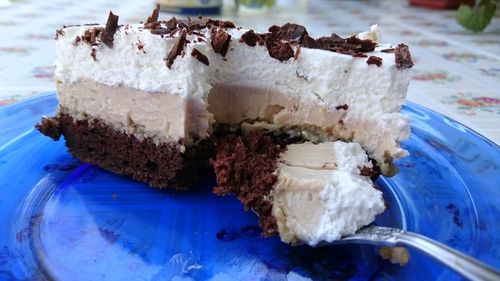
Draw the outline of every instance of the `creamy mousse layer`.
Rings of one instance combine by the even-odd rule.
[[[271,192],[269,197],[272,202],[272,213],[276,220],[280,237],[284,242],[293,244],[304,243],[314,246],[322,242],[331,242],[337,240],[342,236],[352,234],[360,228],[373,222],[376,215],[382,213],[385,208],[381,192],[373,187],[373,183],[368,174],[363,175],[362,171],[371,169],[372,165],[368,160],[366,153],[359,144],[338,141],[318,144],[306,143],[289,145],[284,153],[280,155],[277,171],[277,180]]]
[[[113,124],[123,124],[124,130],[129,130],[128,119],[144,128],[144,134],[160,139],[180,141],[209,136],[214,122],[236,124],[246,121],[252,123],[256,121],[268,123],[274,131],[294,125],[317,129],[330,140],[339,139],[360,143],[370,156],[382,163],[389,158],[400,158],[408,153],[397,144],[409,136],[409,120],[399,111],[405,99],[410,73],[409,69],[401,66],[390,45],[380,45],[361,57],[322,49],[295,41],[289,44],[289,56],[272,53],[264,43],[247,39],[254,32],[248,29],[228,27],[220,24],[188,31],[179,24],[172,30],[172,21],[154,21],[155,28],[147,28],[144,24],[117,26],[110,44],[95,31],[106,29],[102,25],[66,27],[58,32],[55,79],[66,94],[59,94],[65,99],[84,100],[86,95],[96,104],[113,100],[106,109]],[[71,113],[107,118],[102,112],[95,112],[89,107],[68,100],[65,107]],[[101,98],[98,89],[90,94],[82,89],[83,81],[94,81],[98,87],[120,88]],[[374,29],[366,35],[378,40],[378,30]],[[128,95],[124,89],[137,90],[137,95]],[[135,109],[131,112],[122,109],[132,105]],[[145,107],[151,116],[145,116],[146,112],[138,112]],[[71,91],[71,86],[80,90]],[[126,105],[119,104],[126,99]]]
[[[79,80],[72,83],[56,83],[59,106],[59,111],[69,115],[77,120],[88,119],[97,119],[118,130],[137,137],[138,139],[151,138],[157,143],[164,142],[176,142],[185,138],[187,134],[184,122],[186,120],[187,104],[185,99],[178,95],[172,95],[165,93],[149,93],[125,86],[110,86],[90,80]]]

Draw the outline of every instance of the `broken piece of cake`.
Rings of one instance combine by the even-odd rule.
[[[117,16],[110,12],[106,25],[66,26],[56,32],[57,62],[54,76],[59,104],[56,116],[44,119],[35,127],[46,135],[56,140],[64,136],[69,151],[81,160],[146,183],[153,187],[185,189],[204,172],[214,170],[217,178],[215,193],[222,195],[230,193],[236,194],[246,207],[257,213],[265,235],[280,234],[283,241],[296,244],[303,243],[314,245],[322,241],[333,241],[370,223],[384,208],[382,193],[374,188],[372,180],[380,173],[392,176],[397,169],[391,161],[408,155],[398,144],[409,136],[409,118],[400,112],[406,96],[412,62],[408,46],[381,44],[379,30],[375,25],[370,31],[343,38],[335,34],[313,39],[302,25],[288,23],[282,26],[271,26],[267,32],[260,33],[251,29],[236,27],[233,22],[204,18],[159,20],[159,6],[144,23],[119,25]]]
[[[245,136],[227,135],[218,147],[214,165],[218,185],[214,191],[217,195],[235,194],[247,209],[251,209],[257,214],[265,236],[279,234],[283,242],[294,244],[306,243],[313,246],[323,242],[332,242],[344,235],[352,234],[361,227],[369,224],[374,221],[376,215],[382,213],[385,208],[382,192],[374,188],[371,177],[378,175],[366,153],[359,144],[338,141],[315,144],[310,142],[280,146],[271,138],[260,133],[251,133]]]

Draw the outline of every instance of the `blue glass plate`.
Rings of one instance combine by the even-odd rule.
[[[145,185],[80,162],[68,153],[62,141],[54,142],[32,128],[42,115],[52,115],[57,103],[53,92],[20,103],[0,108],[0,280],[303,280],[357,279],[384,280],[456,280],[461,278],[422,254],[410,250],[411,260],[406,266],[393,265],[378,257],[378,248],[373,246],[351,245],[312,248],[307,246],[291,247],[280,242],[278,238],[262,239],[255,215],[245,212],[235,197],[215,197],[211,192],[214,182],[213,178],[185,193],[159,192]],[[500,148],[467,128],[434,112],[410,103],[403,109],[412,119],[412,136],[402,144],[412,155],[398,162],[402,172],[392,179],[380,178],[377,183],[384,193],[390,209],[376,219],[376,224],[399,227],[421,233],[477,258],[500,269],[500,175]]]

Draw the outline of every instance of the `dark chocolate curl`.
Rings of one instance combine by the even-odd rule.
[[[102,38],[101,38],[103,43],[110,48],[114,47],[113,46],[114,35],[118,27],[118,22],[119,16],[114,14],[110,11],[105,28],[104,29],[102,34]]]

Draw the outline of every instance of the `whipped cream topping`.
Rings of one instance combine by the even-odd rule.
[[[280,156],[277,172],[278,178],[269,197],[273,204],[273,215],[276,219],[281,240],[287,243],[298,244],[305,243],[313,246],[323,242],[332,242],[355,232],[361,227],[369,224],[374,221],[376,215],[382,213],[385,208],[381,192],[374,188],[370,177],[361,175],[361,168],[370,169],[372,166],[365,152],[359,144],[338,141],[318,144],[306,143],[289,145],[287,151]]]
[[[232,28],[226,30],[232,37],[225,57],[215,52],[211,44],[212,34],[206,27],[186,36],[188,43],[181,54],[175,58],[170,68],[166,66],[165,59],[177,39],[179,31],[171,37],[153,34],[141,25],[119,26],[114,35],[112,49],[104,44],[90,44],[76,39],[86,31],[99,26],[81,26],[64,28],[56,43],[58,55],[56,63],[55,77],[59,82],[71,84],[81,80],[92,80],[111,87],[124,86],[156,95],[160,94],[179,95],[186,105],[186,128],[175,135],[187,138],[194,136],[206,137],[217,113],[209,112],[208,95],[217,94],[210,91],[221,87],[230,92],[234,89],[251,89],[257,92],[274,93],[293,100],[294,104],[277,104],[284,108],[283,116],[278,123],[283,126],[290,120],[301,120],[303,112],[294,113],[294,106],[307,105],[316,105],[324,111],[336,113],[339,117],[331,120],[331,126],[324,128],[325,121],[309,121],[311,126],[318,126],[325,130],[336,130],[335,138],[358,142],[369,152],[370,156],[383,162],[387,155],[393,158],[403,157],[408,153],[397,144],[409,136],[409,119],[399,112],[405,100],[410,74],[410,69],[397,69],[394,54],[382,52],[383,47],[379,47],[366,55],[379,57],[383,60],[380,66],[366,64],[367,58],[360,58],[324,50],[293,46],[294,57],[283,61],[271,57],[265,45],[248,46],[245,42],[240,42],[241,36],[249,30]],[[358,35],[363,38],[379,39],[378,30],[374,28],[368,33]],[[208,66],[193,55],[194,48],[208,59]],[[246,116],[241,116],[239,122],[245,121]],[[136,100],[137,106],[141,106],[141,100]]]

